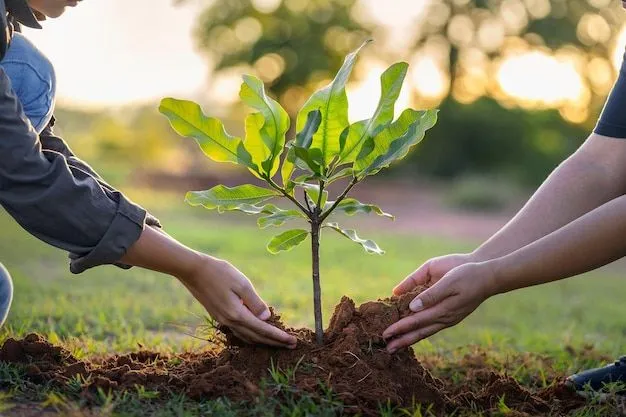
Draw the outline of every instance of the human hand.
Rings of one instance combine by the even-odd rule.
[[[228,262],[209,257],[203,256],[198,266],[185,276],[179,278],[192,294],[204,307],[211,316],[221,324],[230,328],[237,337],[248,343],[260,343],[278,347],[295,348],[297,341],[295,337],[265,322],[271,315],[270,310],[256,292],[250,281],[238,270]]]
[[[423,264],[415,271],[398,284],[393,290],[394,295],[400,295],[411,291],[416,287],[425,285],[431,286],[438,281],[451,270],[459,266],[473,261],[471,254],[451,254],[430,259]]]
[[[410,309],[415,313],[398,321],[385,330],[382,336],[386,339],[393,339],[387,344],[387,349],[391,354],[402,348],[407,347],[444,329],[457,324],[474,311],[482,302],[495,293],[495,274],[493,268],[489,262],[482,263],[469,263],[454,268],[429,288],[416,297],[410,304]]]

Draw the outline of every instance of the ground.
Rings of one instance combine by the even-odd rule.
[[[15,300],[8,324],[2,331],[2,340],[37,332],[53,343],[61,345],[79,359],[92,358],[112,352],[127,352],[145,349],[167,353],[206,348],[206,343],[189,336],[199,324],[205,323],[202,310],[176,281],[168,277],[140,270],[123,271],[113,267],[98,268],[79,276],[69,275],[65,255],[40,243],[20,230],[6,214],[0,214],[0,258],[14,276]],[[499,296],[487,302],[462,324],[417,345],[414,352],[436,376],[451,380],[460,379],[467,368],[466,353],[483,355],[494,370],[507,372],[527,387],[538,388],[562,376],[588,366],[597,365],[620,353],[626,339],[626,323],[623,319],[623,280],[621,268],[609,268],[566,281]],[[404,200],[392,199],[384,208],[400,216],[392,227],[383,219],[367,220],[361,234],[377,241],[388,253],[381,257],[366,254],[343,238],[329,234],[323,238],[321,260],[324,309],[326,322],[342,295],[348,294],[358,303],[387,296],[394,284],[431,256],[472,249],[483,236],[506,220],[506,213],[493,216],[452,214],[446,217],[444,209],[436,205],[423,209]],[[155,195],[144,190],[130,190],[131,195],[159,216],[170,234],[193,247],[230,260],[251,278],[264,299],[280,312],[285,322],[294,327],[313,325],[308,248],[304,245],[289,253],[273,256],[265,251],[264,245],[275,230],[257,230],[251,217],[231,216],[227,222],[204,210],[184,207],[180,193]],[[238,406],[222,401],[190,404],[183,398],[170,399],[167,405],[149,406],[155,399],[144,391],[124,401],[117,397],[104,398],[96,413],[125,413],[132,415],[155,415],[157,408],[165,415],[182,415],[175,408],[191,410],[191,415],[212,409],[218,415],[237,415]],[[9,390],[1,403],[18,405],[8,412],[16,416],[46,404],[48,412],[71,409],[73,402],[41,387],[19,388],[17,371],[7,366],[0,368],[0,384]],[[306,410],[305,398],[283,403],[293,411],[281,415],[303,415],[292,410]],[[373,188],[360,192],[379,201],[390,197]],[[607,415],[608,410],[590,406],[578,415]],[[480,228],[475,222],[467,229],[458,225],[476,216],[483,219]],[[452,237],[450,222],[464,231],[462,239]],[[263,415],[262,404],[258,410],[245,409],[244,415]],[[330,403],[330,416],[339,409]]]

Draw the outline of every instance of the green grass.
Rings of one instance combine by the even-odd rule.
[[[151,349],[189,349],[202,343],[184,334],[180,327],[202,325],[204,311],[177,281],[169,277],[139,269],[124,271],[111,266],[96,268],[78,276],[69,274],[67,257],[63,252],[47,246],[24,232],[4,212],[0,212],[0,260],[12,273],[15,285],[14,305],[1,337],[20,336],[35,331],[64,344],[79,356],[100,352],[136,350],[139,344]],[[417,353],[455,357],[472,345],[478,345],[505,356],[510,352],[532,352],[552,355],[559,371],[569,372],[598,363],[592,361],[580,362],[564,353],[567,346],[579,348],[588,344],[609,355],[619,355],[626,344],[626,324],[624,316],[625,281],[617,269],[591,273],[570,280],[499,296],[487,302],[461,324],[417,345]],[[191,247],[231,261],[249,276],[264,299],[278,310],[291,326],[313,325],[309,249],[307,245],[277,256],[268,253],[263,246],[278,229],[258,230],[251,216],[220,217],[205,210],[184,206],[181,195],[153,195],[136,191],[132,195],[160,218],[170,234]],[[327,322],[337,301],[345,294],[359,302],[388,296],[392,287],[425,260],[433,256],[472,249],[478,242],[458,241],[427,236],[389,234],[385,232],[385,220],[368,223],[361,235],[376,240],[387,253],[383,257],[365,254],[361,248],[330,232],[323,236],[321,262],[324,314]],[[526,371],[539,375],[541,368],[533,368]]]

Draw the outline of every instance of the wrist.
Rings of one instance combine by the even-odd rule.
[[[193,284],[197,276],[202,276],[204,271],[213,264],[217,263],[216,259],[202,253],[190,249],[189,251],[181,262],[179,271],[174,274],[177,278],[185,283]]]
[[[504,273],[506,268],[502,258],[498,258],[480,262],[480,263],[485,269],[485,273],[482,275],[486,298],[505,292],[502,285],[504,281]]]

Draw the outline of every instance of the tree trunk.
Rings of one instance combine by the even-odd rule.
[[[319,248],[320,226],[319,224],[313,223],[311,229],[312,251],[312,271],[314,299],[314,308],[315,326],[316,340],[317,344],[322,345],[323,343],[323,326],[321,302],[321,293],[319,267]]]

